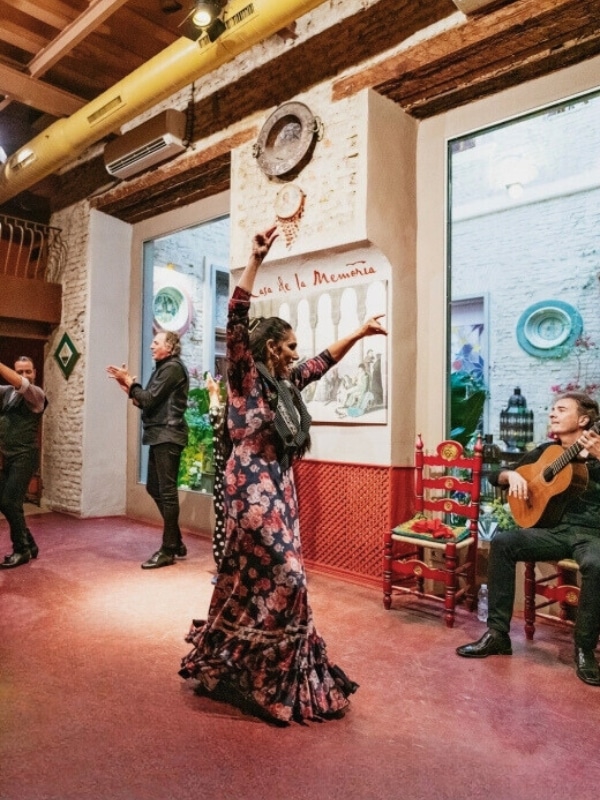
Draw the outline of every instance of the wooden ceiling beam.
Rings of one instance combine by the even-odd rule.
[[[89,7],[72,22],[64,28],[60,34],[42,50],[36,56],[29,64],[30,74],[35,75],[43,74],[101,25],[111,15],[127,2],[127,0],[91,0]]]
[[[596,0],[520,0],[486,15],[462,23],[365,70],[334,82],[333,97],[337,101],[371,85],[417,117],[425,117],[489,93],[489,82],[502,72],[503,88],[517,83],[516,64],[529,62],[532,76],[539,74],[540,60],[546,60],[550,72],[554,49],[577,48],[579,42],[585,42],[585,46],[579,46],[580,58],[590,50],[590,40],[600,40],[600,25]],[[577,49],[572,56],[577,58]]]
[[[23,27],[8,20],[3,20],[0,29],[0,39],[10,45],[29,54],[35,54],[46,44],[46,40],[42,37]]]
[[[0,63],[0,93],[8,96],[17,101],[33,107],[55,117],[68,116],[74,113],[86,104],[86,100],[17,71]]]
[[[35,18],[53,28],[60,30],[70,23],[73,19],[73,11],[71,7],[59,0],[54,0],[51,8],[44,7],[36,0],[11,0],[11,6],[16,10],[31,17]]]

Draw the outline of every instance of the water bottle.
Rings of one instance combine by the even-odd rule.
[[[487,622],[488,612],[488,593],[487,584],[481,584],[478,595],[477,616],[479,620],[483,622]]]

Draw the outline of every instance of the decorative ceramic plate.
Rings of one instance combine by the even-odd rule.
[[[153,301],[153,314],[155,327],[160,330],[170,331],[182,334],[188,328],[191,318],[191,305],[189,299],[182,290],[174,286],[164,286],[156,292]]]
[[[262,127],[255,146],[255,153],[259,166],[267,176],[272,177],[284,175],[301,166],[310,155],[311,147],[317,134],[315,118],[307,106],[299,102],[286,102],[273,112]]]
[[[556,300],[540,301],[529,307],[521,316],[517,325],[517,338],[520,346],[527,352],[535,356],[545,358],[559,358],[565,356],[572,348],[583,329],[583,321],[578,311],[568,303]]]

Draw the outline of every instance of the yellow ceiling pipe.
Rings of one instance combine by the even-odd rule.
[[[227,27],[224,33],[213,43],[204,35],[196,42],[182,37],[68,118],[58,120],[10,156],[0,174],[0,204],[5,202],[73,161],[90,146],[108,134],[117,131],[119,127],[201,77],[221,66],[252,46],[291,24],[295,20],[322,4],[325,0],[229,0],[223,18]]]

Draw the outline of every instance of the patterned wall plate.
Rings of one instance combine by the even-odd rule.
[[[532,355],[542,358],[559,358],[565,356],[572,348],[583,329],[583,322],[578,310],[566,302],[555,300],[546,300],[532,305],[523,312],[517,324],[517,337],[520,347]]]

